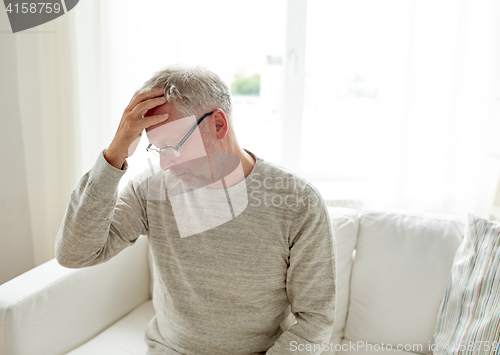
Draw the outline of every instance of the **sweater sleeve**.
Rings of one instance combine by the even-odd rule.
[[[283,333],[266,353],[270,355],[301,354],[319,354],[324,350],[323,346],[329,344],[335,319],[336,291],[336,245],[331,224],[325,203],[317,191],[309,185],[308,192],[304,199],[305,203],[295,220],[290,237],[291,241],[286,284],[286,288],[292,312],[296,319],[296,323]]]
[[[139,236],[147,233],[148,228],[145,201],[139,198],[136,193],[132,179],[118,195],[118,185],[121,178],[126,172],[126,164],[124,170],[117,169],[107,162],[102,151],[92,169],[83,176],[71,194],[67,209],[56,238],[55,245],[55,256],[60,265],[70,268],[82,268],[102,263],[110,259],[128,246],[133,245]]]

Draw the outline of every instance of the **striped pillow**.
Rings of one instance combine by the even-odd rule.
[[[469,353],[475,355],[488,354],[492,355],[500,353],[500,223],[487,221],[469,213],[464,238],[456,253],[449,277],[446,291],[439,308],[434,333],[433,354],[444,354],[449,355]]]

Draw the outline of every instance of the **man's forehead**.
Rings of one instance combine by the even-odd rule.
[[[167,120],[146,128],[146,132],[147,132],[160,126],[171,123],[186,117],[177,112],[176,108],[172,102],[168,102],[153,108],[147,111],[144,117],[148,117],[152,116],[166,114],[170,114]]]
[[[173,117],[172,117],[169,115],[168,119],[159,123],[146,128],[145,130],[147,134],[148,133],[151,132],[163,126],[174,123],[182,119],[183,118]],[[171,124],[170,129],[174,129],[177,125],[172,125]],[[147,117],[149,116],[144,116]]]

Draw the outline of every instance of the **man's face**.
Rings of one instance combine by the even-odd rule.
[[[186,187],[192,187],[192,188],[205,186],[213,182],[212,177],[211,169],[208,158],[208,153],[207,149],[213,148],[211,142],[212,138],[205,136],[204,139],[209,143],[205,145],[198,126],[179,149],[180,156],[176,156],[171,148],[166,154],[159,154],[159,165],[162,170],[169,170],[175,177],[179,178]],[[169,117],[165,122],[150,127],[146,129],[146,134],[150,143],[151,143],[157,148],[163,148],[167,146],[175,147],[197,122],[198,116],[183,117],[178,113],[173,104],[168,102],[151,110],[146,113],[145,117],[168,113]],[[200,125],[208,124],[210,117],[206,117]]]

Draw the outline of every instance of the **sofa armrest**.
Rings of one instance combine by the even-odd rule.
[[[0,286],[0,355],[33,355],[38,354],[49,355],[64,354],[86,342],[141,304],[150,298],[149,290],[150,284],[147,237],[141,236],[133,246],[127,248],[105,263],[80,269],[69,269],[61,266],[53,259],[5,283]]]

